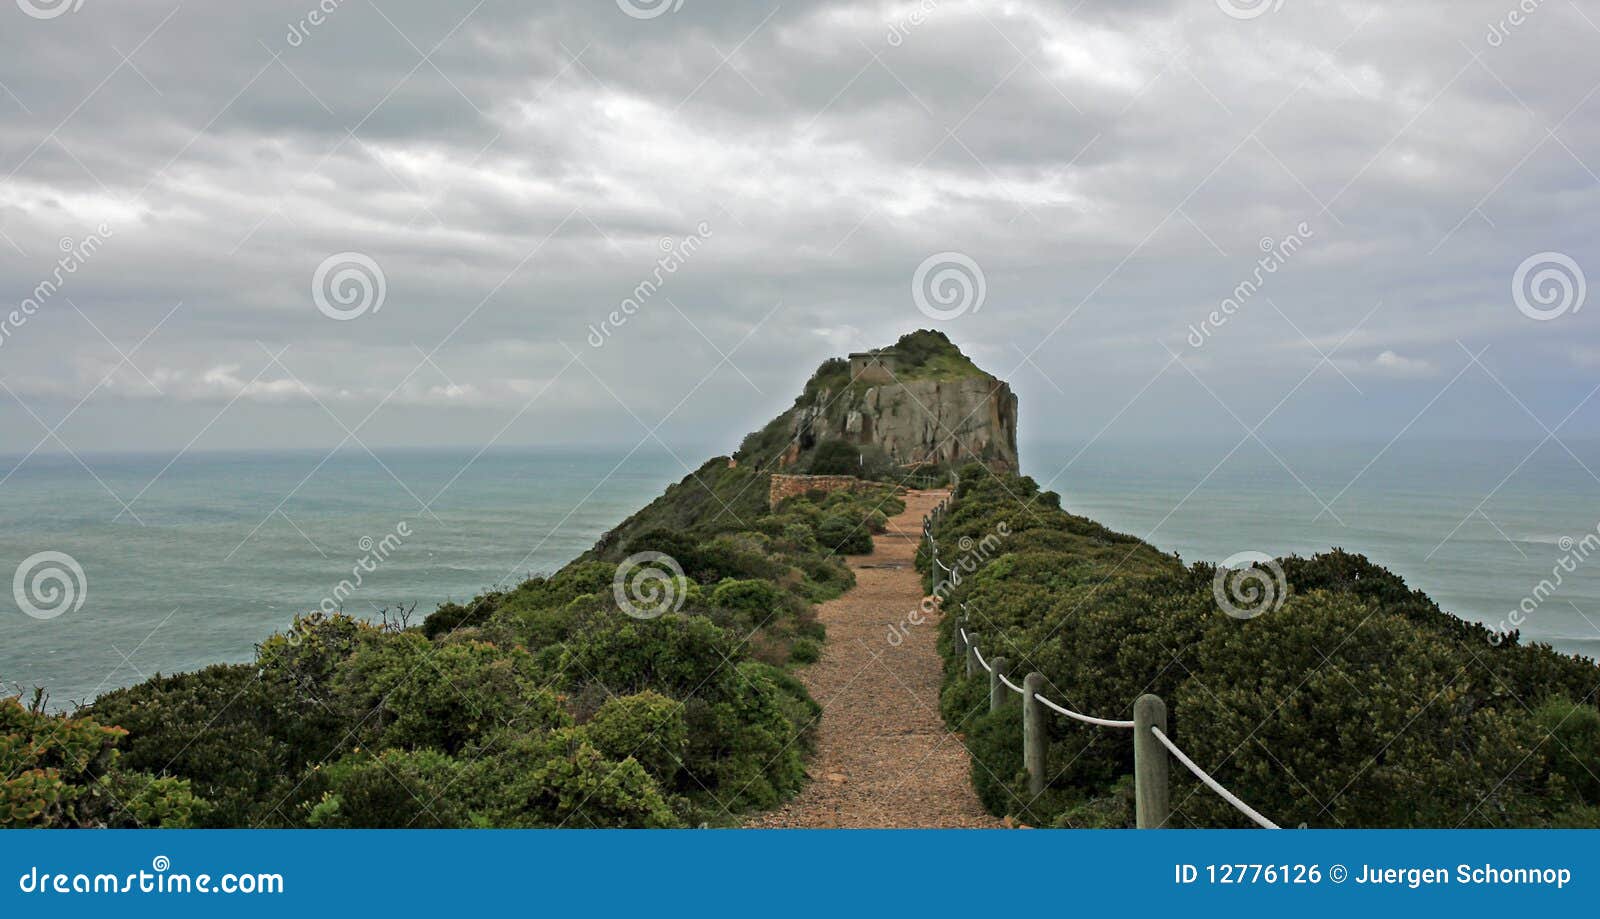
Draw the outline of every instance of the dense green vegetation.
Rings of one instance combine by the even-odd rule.
[[[1129,719],[1133,700],[1148,691],[1167,701],[1172,737],[1195,761],[1256,808],[1284,826],[1343,827],[1590,827],[1600,825],[1600,670],[1590,661],[1493,633],[1449,614],[1394,574],[1358,555],[1335,550],[1311,558],[1281,558],[1287,589],[1282,607],[1247,621],[1222,614],[1213,593],[1214,567],[1184,564],[1141,541],[1060,510],[1058,498],[1024,477],[996,475],[970,465],[937,535],[941,546],[956,547],[1009,528],[999,551],[974,560],[946,601],[946,609],[966,608],[985,654],[1008,657],[1013,673],[1043,672],[1047,696],[1078,711]],[[1131,745],[1127,734],[1051,717],[1047,792],[1033,800],[1021,770],[1021,719],[1015,710],[988,714],[986,683],[966,678],[949,639],[955,616],[946,616],[940,643],[948,661],[941,708],[951,728],[965,733],[979,795],[993,812],[1055,826],[1132,826]],[[1172,797],[1175,826],[1248,826],[1232,808],[1174,765]],[[961,555],[952,547],[941,554],[947,563]]]
[[[730,466],[725,458],[712,461],[610,533],[597,547],[559,572],[458,604],[446,603],[417,627],[312,613],[258,645],[255,662],[160,677],[108,694],[69,716],[0,698],[0,826],[417,827],[666,827],[731,824],[744,812],[772,807],[799,790],[818,708],[788,669],[817,657],[823,633],[812,606],[851,587],[854,577],[838,556],[871,550],[870,534],[904,506],[887,487],[856,494],[808,494],[768,509],[766,476]],[[683,571],[669,582],[679,607],[658,619],[625,616],[613,592],[620,560],[642,552],[665,552]]]

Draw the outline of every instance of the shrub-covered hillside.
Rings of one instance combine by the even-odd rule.
[[[1213,593],[1214,567],[1187,566],[1141,542],[1060,510],[1058,497],[1024,477],[998,476],[971,465],[937,534],[945,562],[961,557],[962,540],[981,541],[1004,522],[1009,531],[998,551],[972,560],[944,608],[965,611],[984,654],[1008,657],[1012,673],[1043,672],[1046,696],[1077,710],[1109,718],[1130,718],[1134,699],[1149,691],[1167,701],[1172,737],[1199,765],[1283,827],[1600,827],[1600,670],[1590,661],[1499,636],[1447,613],[1391,572],[1346,551],[1279,559],[1287,589],[1281,606],[1247,621],[1223,614]],[[1033,800],[1022,773],[1021,720],[1015,709],[989,715],[986,682],[966,678],[950,642],[954,616],[946,616],[941,646],[948,657],[942,707],[950,727],[966,734],[979,793],[990,810],[1047,826],[1132,826],[1131,743],[1128,735],[1051,716],[1046,793]],[[1247,826],[1246,819],[1175,764],[1171,799],[1176,826]]]
[[[613,535],[612,541],[562,570],[461,604],[446,604],[419,625],[365,623],[343,615],[299,617],[290,630],[261,642],[254,662],[162,677],[107,694],[68,717],[0,698],[0,826],[423,827],[663,827],[731,824],[741,812],[773,806],[798,791],[818,709],[788,669],[817,658],[823,634],[812,605],[849,589],[854,578],[839,556],[871,550],[871,534],[903,506],[887,487],[870,493],[800,496],[770,511],[765,496],[723,461],[722,502],[699,499],[694,475]],[[666,596],[665,614],[648,620],[626,616],[616,594],[620,558],[652,551],[643,587],[623,577],[623,598],[645,607]]]

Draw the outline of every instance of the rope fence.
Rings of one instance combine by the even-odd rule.
[[[1105,719],[1075,711],[1046,698],[1041,691],[1046,681],[1042,672],[1028,672],[1020,686],[1012,680],[1008,661],[1002,657],[986,660],[967,628],[966,604],[962,604],[963,613],[955,628],[956,650],[965,660],[965,676],[975,679],[981,671],[989,674],[990,712],[997,712],[1014,702],[1011,694],[1021,695],[1023,714],[1024,761],[1031,795],[1040,795],[1046,787],[1047,710],[1087,725],[1133,731],[1136,825],[1140,829],[1165,827],[1170,817],[1169,792],[1169,759],[1174,759],[1232,807],[1263,829],[1280,829],[1278,825],[1255,810],[1202,769],[1169,738],[1165,701],[1151,693],[1140,696],[1134,703],[1133,720]],[[953,575],[955,571],[939,559],[935,529],[949,509],[949,498],[939,503],[924,521],[923,532],[928,544],[937,588],[948,579],[939,577],[938,571]]]

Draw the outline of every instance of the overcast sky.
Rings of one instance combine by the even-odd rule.
[[[0,453],[333,446],[351,434],[372,445],[635,443],[647,436],[726,448],[788,404],[819,360],[937,327],[1020,393],[1024,438],[1064,440],[1197,433],[1304,436],[1597,435],[1600,306],[1585,306],[1587,274],[1600,279],[1600,8],[1571,0],[1372,3],[1251,0],[870,3],[607,0],[543,3],[376,0],[312,1],[0,0]]]

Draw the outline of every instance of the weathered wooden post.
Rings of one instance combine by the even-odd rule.
[[[992,669],[990,673],[990,713],[1001,710],[1006,704],[1009,691],[1000,678],[1009,675],[1007,658],[1001,657],[991,661]]]
[[[1031,672],[1024,678],[1023,711],[1024,764],[1028,775],[1029,794],[1035,797],[1044,791],[1046,781],[1045,770],[1046,751],[1048,744],[1046,729],[1047,723],[1045,709],[1037,697],[1043,688],[1045,680],[1043,673]]]
[[[966,673],[968,678],[975,677],[982,668],[978,660],[978,653],[976,645],[969,633],[969,640],[967,644]]]
[[[966,621],[964,615],[957,618],[954,631],[953,630],[952,639],[956,653],[960,657],[964,658],[967,653],[966,641],[963,638],[963,631]]]
[[[1152,694],[1144,694],[1137,699],[1134,706],[1134,761],[1136,789],[1136,826],[1140,829],[1163,828],[1170,816],[1169,801],[1169,753],[1152,732],[1152,728],[1158,728],[1165,734],[1167,730],[1167,711],[1162,699]]]

